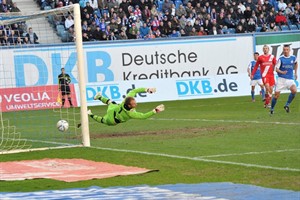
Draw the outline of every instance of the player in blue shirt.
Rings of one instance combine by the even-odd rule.
[[[258,85],[261,87],[261,92],[262,98],[264,101],[265,95],[264,86],[262,80],[260,69],[261,68],[258,68],[253,77],[253,78],[250,82],[251,88],[251,92],[252,102],[255,102],[255,96],[254,98],[255,90],[255,86]],[[259,54],[260,53],[256,52],[254,54],[254,60],[249,63],[248,68],[248,76],[251,77],[251,74],[258,58]]]
[[[290,55],[290,46],[288,45],[284,45],[283,50],[283,55],[279,57],[279,58],[275,67],[278,74],[278,79],[276,85],[275,95],[272,100],[270,114],[274,114],[274,108],[282,90],[289,89],[291,92],[286,103],[284,107],[285,111],[289,114],[290,110],[289,106],[295,97],[297,90],[296,84],[294,80],[297,80],[297,73],[298,65],[296,56]]]

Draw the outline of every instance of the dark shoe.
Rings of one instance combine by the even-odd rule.
[[[288,113],[290,112],[289,106],[284,106],[285,111]]]

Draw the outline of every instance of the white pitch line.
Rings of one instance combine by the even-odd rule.
[[[21,139],[21,140],[40,143],[51,144],[58,145],[71,146],[75,146],[73,145],[77,146],[78,144],[65,143],[59,142],[50,141],[38,140],[25,139]]]
[[[264,121],[240,120],[221,120],[215,119],[217,120],[211,119],[196,119],[198,118],[193,119],[189,119],[171,118],[150,118],[150,120],[161,121],[193,121],[210,122],[214,122],[231,123],[248,123],[263,124],[267,124],[284,125],[300,125],[300,123],[292,122],[268,122]]]
[[[213,158],[220,157],[235,156],[250,155],[263,154],[272,153],[289,152],[296,151],[300,151],[300,149],[284,149],[282,150],[267,151],[257,152],[249,152],[241,153],[225,154],[212,155],[204,156],[199,156],[194,158]]]
[[[287,168],[278,167],[268,166],[253,164],[242,163],[226,161],[212,160],[211,159],[199,158],[184,156],[175,155],[159,153],[146,152],[133,150],[121,149],[110,148],[98,147],[90,147],[90,148],[103,150],[120,152],[133,153],[139,154],[156,156],[172,158],[189,160],[206,162],[209,163],[213,163],[226,164],[239,166],[250,167],[266,169],[269,169],[283,171],[289,171],[300,172],[300,169],[291,168],[285,167]]]

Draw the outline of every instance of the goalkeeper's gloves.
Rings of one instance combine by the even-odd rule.
[[[150,93],[155,93],[156,92],[156,88],[148,88],[147,87],[146,92],[152,94]]]
[[[165,110],[165,106],[162,104],[158,106],[153,110],[155,113],[161,112]]]

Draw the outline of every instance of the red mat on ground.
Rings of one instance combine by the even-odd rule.
[[[94,179],[99,179],[125,175],[139,174],[148,172],[152,171],[144,168],[130,167],[121,165],[117,165],[103,162],[98,162],[81,159],[44,159],[40,160],[28,160],[24,161],[2,162],[0,164],[0,180],[10,181],[41,178],[45,178],[58,180],[67,182],[71,182]]]

